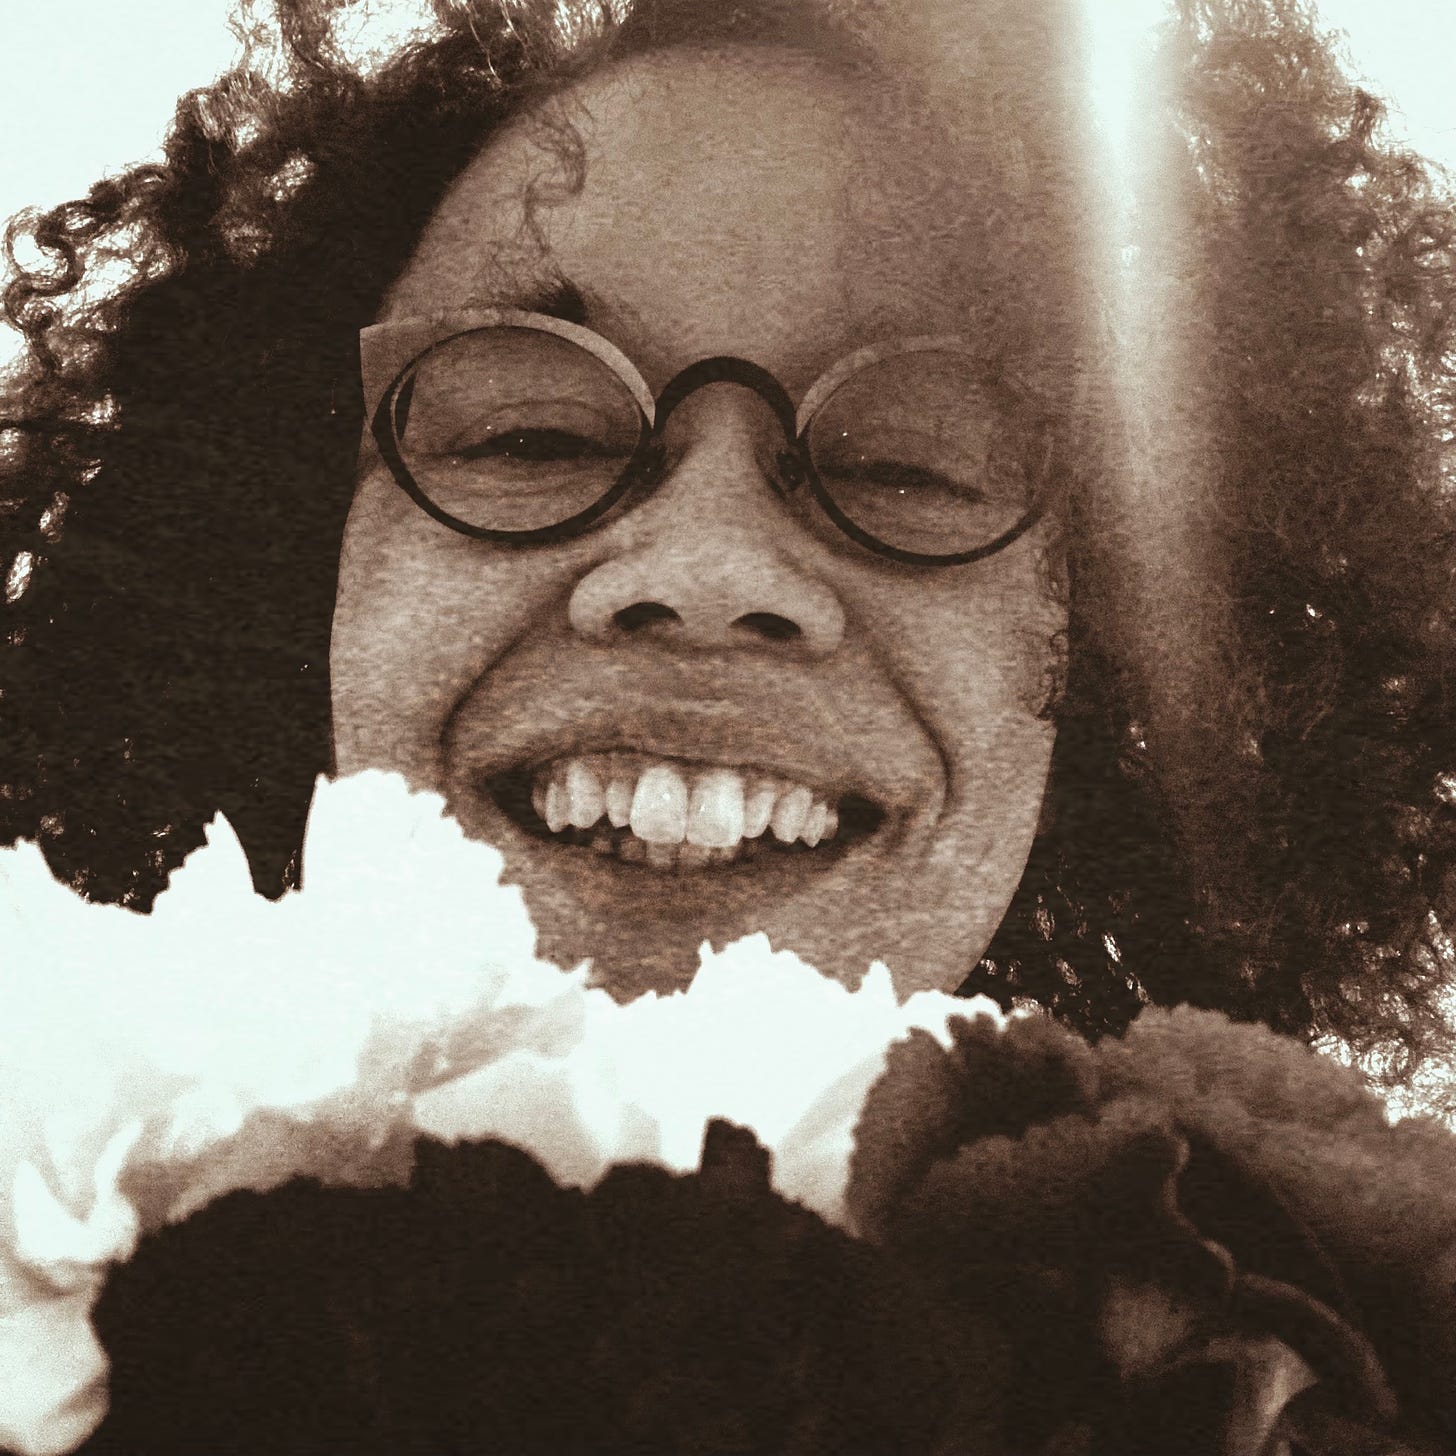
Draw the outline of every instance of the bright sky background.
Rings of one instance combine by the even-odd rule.
[[[232,60],[236,44],[226,24],[233,0],[64,0],[0,0],[0,76],[0,219],[29,204],[51,204],[83,194],[92,178],[153,156],[180,93],[210,80]],[[1456,87],[1452,81],[1456,42],[1456,4],[1451,0],[1322,0],[1328,22],[1348,32],[1355,64],[1366,80],[1399,106],[1398,123],[1418,147],[1456,167]],[[1139,4],[1139,0],[1095,0],[1108,6]]]

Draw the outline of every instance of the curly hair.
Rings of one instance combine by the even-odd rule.
[[[1068,476],[1061,521],[1068,620],[1049,805],[1019,893],[995,942],[962,989],[1036,1000],[1092,1036],[1123,1029],[1143,1004],[1188,1001],[1379,1056],[1392,1083],[1450,1048],[1448,911],[1456,844],[1456,755],[1451,682],[1455,540],[1450,486],[1455,215],[1429,167],[1384,139],[1380,103],[1351,83],[1302,0],[1179,0],[1164,35],[1179,102],[1168,122],[1186,159],[1194,283],[1210,349],[1204,367],[1214,464],[1169,599],[1207,608],[1197,662],[1177,630],[1136,633],[1095,458]],[[162,162],[95,185],[86,198],[12,223],[5,311],[29,349],[0,400],[0,550],[10,574],[0,672],[8,739],[0,763],[0,837],[37,837],[55,871],[88,895],[145,908],[220,809],[247,844],[260,890],[277,895],[291,882],[312,783],[331,761],[326,660],[340,541],[361,428],[356,341],[443,193],[495,126],[616,53],[715,37],[865,54],[881,0],[572,0],[435,0],[419,31],[384,54],[355,54],[339,0],[274,0],[231,72],[181,100]]]

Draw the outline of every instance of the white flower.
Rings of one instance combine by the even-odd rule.
[[[580,1035],[580,980],[534,960],[535,934],[518,890],[500,886],[500,854],[466,839],[435,796],[411,795],[396,777],[370,774],[318,788],[304,849],[306,891],[273,903],[254,894],[246,859],[229,825],[219,819],[148,915],[88,903],[54,881],[34,845],[0,851],[0,924],[6,1004],[0,1035],[0,1292],[5,1381],[26,1387],[24,1403],[0,1396],[0,1444],[25,1452],[70,1448],[90,1427],[77,1427],[82,1393],[98,1374],[87,1314],[108,1262],[129,1256],[138,1215],[118,1189],[167,1186],[167,1206],[143,1210],[152,1222],[179,1216],[221,1190],[209,1153],[216,1147],[233,1182],[272,1183],[294,1171],[263,1148],[238,1147],[234,1134],[259,1110],[375,1127],[408,1119],[409,1080],[432,1081],[463,1055],[481,1062],[524,1043],[550,1051]],[[190,1180],[146,1179],[148,1170],[182,1169]],[[58,1447],[61,1427],[76,1434]]]
[[[117,1190],[118,1173],[142,1130],[135,1120],[110,1137],[93,1171],[93,1198],[86,1214],[79,1217],[61,1202],[35,1165],[22,1159],[15,1172],[10,1209],[13,1226],[13,1250],[0,1258],[0,1445],[35,1456],[67,1452],[85,1438],[105,1414],[107,1361],[88,1320],[107,1263],[131,1256],[139,1230],[135,1212]]]

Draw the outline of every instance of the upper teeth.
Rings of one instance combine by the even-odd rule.
[[[728,851],[770,829],[777,840],[786,844],[799,840],[812,847],[836,834],[839,819],[834,805],[807,787],[751,770],[719,766],[698,768],[636,754],[613,753],[561,758],[538,770],[533,787],[533,807],[554,834],[570,827],[588,830],[604,818],[615,828],[627,827],[647,845],[691,845]]]

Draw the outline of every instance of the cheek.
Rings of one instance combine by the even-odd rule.
[[[908,585],[892,609],[900,621],[894,635],[904,646],[905,671],[914,676],[928,716],[941,731],[965,732],[978,720],[1009,725],[1037,719],[1047,701],[1060,651],[1059,637],[1066,625],[1066,611],[1049,593],[1038,566],[1039,554],[1027,544],[1027,549],[1014,548],[1000,556]]]
[[[336,769],[342,774],[377,767],[401,772],[420,788],[438,785],[440,734],[454,706],[503,651],[529,617],[533,596],[529,567],[521,559],[493,555],[487,547],[437,527],[405,500],[413,517],[401,515],[391,497],[366,481],[359,490],[344,533],[331,642],[330,673]]]
[[[942,754],[947,784],[946,827],[977,838],[976,853],[990,853],[992,845],[1018,843],[1033,833],[1047,776],[1054,730],[1042,716],[1055,682],[1065,611],[1049,597],[1036,568],[1037,554],[1029,550],[971,565],[966,571],[980,574],[958,581],[950,575],[929,580],[922,594],[904,609],[901,639],[910,645],[903,667],[908,692]]]

